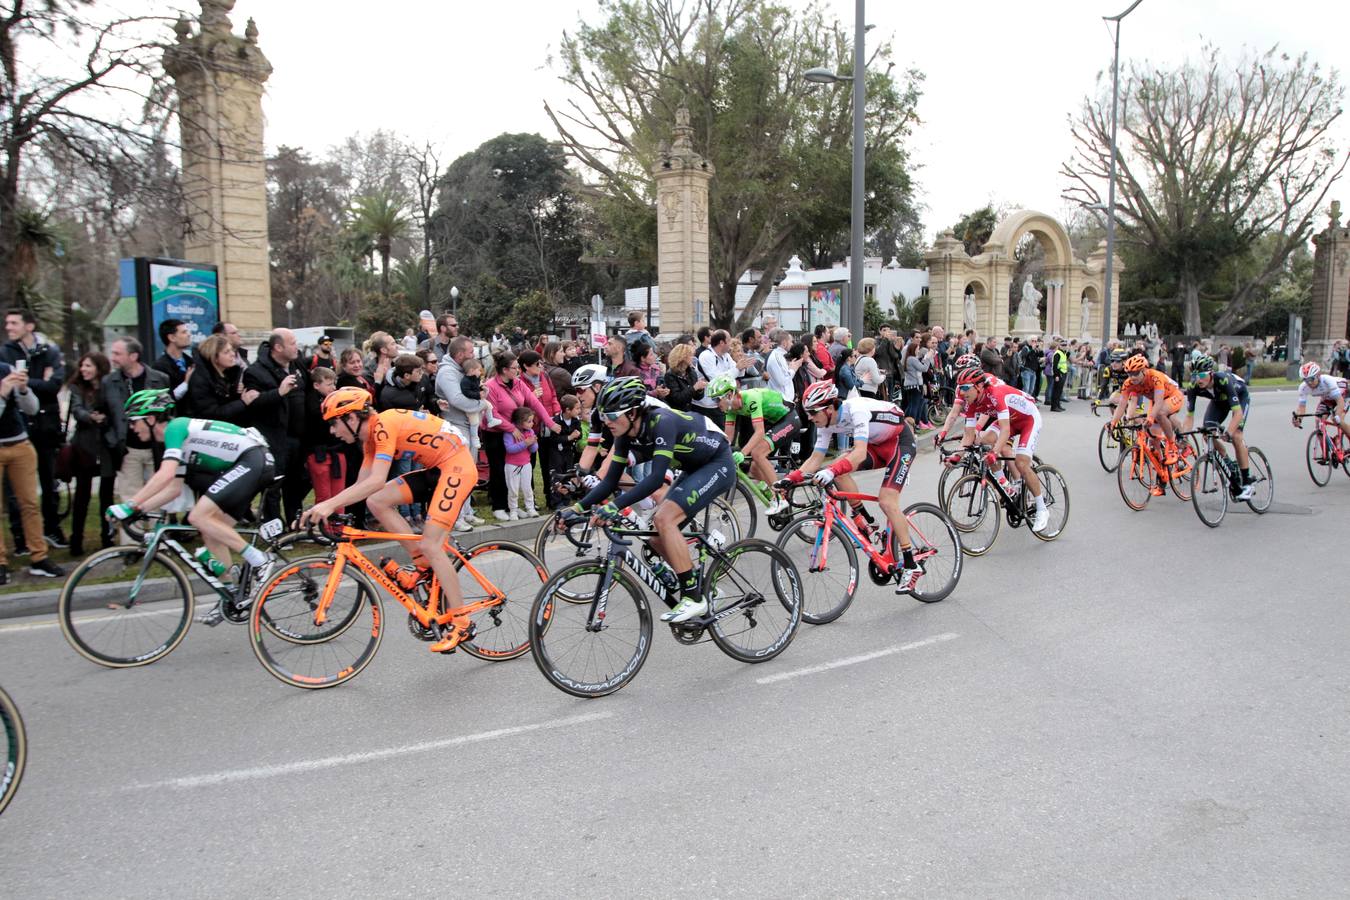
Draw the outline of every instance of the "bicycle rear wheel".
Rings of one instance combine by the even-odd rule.
[[[94,663],[117,669],[149,664],[171,653],[183,640],[192,622],[194,599],[190,580],[179,564],[168,554],[157,551],[146,567],[143,579],[138,580],[145,557],[145,548],[136,546],[111,547],[93,554],[71,572],[61,590],[58,601],[58,617],[64,637],[79,654]]]
[[[814,513],[807,512],[794,518],[783,530],[777,540],[777,546],[803,559],[805,568],[800,573],[805,588],[802,601],[802,619],[810,624],[820,625],[832,622],[844,613],[853,601],[859,581],[858,557],[853,542],[841,526],[834,523],[827,534],[824,529],[824,519]],[[827,567],[820,568],[819,559],[823,552]]]
[[[1146,455],[1142,444],[1138,443],[1128,451],[1122,452],[1117,474],[1119,492],[1126,505],[1132,510],[1141,511],[1146,507],[1153,494],[1156,483],[1156,474]]]
[[[286,684],[305,689],[323,689],[344,683],[359,674],[373,659],[382,639],[384,620],[379,596],[364,574],[349,565],[343,567],[325,621],[315,622],[315,610],[334,571],[335,561],[326,556],[296,559],[280,566],[260,589],[249,618],[250,643],[260,664],[272,675]]]
[[[960,534],[961,549],[966,555],[981,556],[991,548],[999,532],[1002,517],[999,502],[993,488],[989,486],[980,474],[968,474],[957,480],[947,492],[947,513],[953,525]]]
[[[0,771],[0,814],[4,811],[17,792],[26,765],[27,749],[27,741],[25,727],[16,705],[4,690],[0,688],[0,739],[3,739],[4,764]]]
[[[939,479],[937,490],[938,501],[944,512],[950,515],[950,511],[946,505],[950,494],[949,486],[962,477],[975,471],[970,466],[963,464],[955,466],[943,466]]]
[[[608,592],[604,619],[598,631],[587,629],[592,600],[599,591],[607,568],[606,559],[589,559],[572,564],[555,573],[539,591],[530,613],[530,650],[539,670],[552,685],[573,697],[594,698],[618,692],[638,674],[649,652],[652,638],[652,614],[644,592],[623,569],[617,570]],[[558,594],[587,598],[585,602],[559,602]]]
[[[1273,502],[1274,490],[1274,476],[1265,454],[1258,448],[1249,446],[1248,450],[1251,475],[1254,480],[1252,497],[1246,501],[1250,509],[1257,514],[1263,514],[1268,511]]]
[[[1306,456],[1308,470],[1314,484],[1320,487],[1325,487],[1331,480],[1331,463],[1327,445],[1327,439],[1319,429],[1315,428],[1309,436],[1306,447]]]
[[[1108,422],[1103,427],[1099,433],[1098,446],[1097,446],[1099,461],[1103,469],[1109,474],[1117,470],[1121,460],[1121,445],[1115,438]]]
[[[1032,529],[1033,536],[1042,541],[1047,542],[1054,540],[1062,534],[1067,524],[1070,511],[1070,502],[1067,482],[1059,471],[1051,466],[1038,465],[1034,469],[1042,485],[1043,498],[1048,514],[1047,526],[1039,532]]]
[[[1212,528],[1218,527],[1226,514],[1228,502],[1228,489],[1227,480],[1222,473],[1221,465],[1214,452],[1209,452],[1198,461],[1192,479],[1192,503],[1198,516],[1203,523]]]
[[[705,577],[704,590],[709,602],[709,614],[712,618],[708,630],[717,646],[730,657],[746,663],[760,663],[776,657],[790,644],[801,621],[803,592],[801,578],[791,558],[779,547],[762,540],[745,539],[729,547],[714,559]]]
[[[1193,437],[1188,437],[1178,442],[1180,453],[1178,462],[1170,469],[1169,486],[1175,496],[1183,502],[1189,502],[1191,498],[1191,481],[1199,455],[1198,451],[1193,444]]]
[[[927,503],[917,503],[907,508],[904,513],[908,520],[913,555],[924,570],[910,594],[919,601],[929,603],[941,601],[951,594],[960,579],[963,563],[962,543],[960,535],[949,517],[937,506]],[[893,559],[901,560],[901,551],[893,533],[892,544]]]
[[[529,605],[549,576],[542,563],[524,547],[510,542],[495,542],[478,545],[463,552],[468,564],[505,598],[499,605],[471,615],[476,631],[472,640],[458,646],[470,655],[485,660],[503,660],[516,658],[529,651]],[[471,573],[464,572],[465,561],[455,558],[464,605],[485,601],[488,592]]]

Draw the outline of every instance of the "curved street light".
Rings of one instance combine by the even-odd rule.
[[[1108,185],[1108,199],[1106,207],[1107,250],[1104,274],[1105,280],[1103,295],[1103,347],[1107,346],[1111,338],[1112,308],[1112,290],[1114,274],[1115,205],[1117,140],[1118,75],[1121,20],[1139,6],[1142,0],[1135,1],[1119,15],[1103,17],[1104,21],[1115,23],[1114,38],[1114,51],[1112,73],[1112,99],[1110,155]]]

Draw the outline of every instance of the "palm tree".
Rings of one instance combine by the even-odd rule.
[[[389,270],[393,242],[407,234],[410,224],[404,199],[390,192],[383,191],[356,198],[353,211],[354,218],[353,229],[369,241],[380,255],[381,265],[381,295],[387,298],[390,292]]]

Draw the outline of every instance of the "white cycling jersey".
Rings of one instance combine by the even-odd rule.
[[[817,427],[815,451],[823,454],[829,449],[831,438],[836,434],[850,434],[855,443],[874,445],[884,444],[898,435],[906,425],[903,412],[891,402],[861,396],[843,401],[837,411],[834,423],[826,428]]]
[[[1347,395],[1347,381],[1323,373],[1315,385],[1310,385],[1305,381],[1300,382],[1299,391],[1299,404],[1304,406],[1310,396],[1318,398],[1334,404],[1336,400]]]

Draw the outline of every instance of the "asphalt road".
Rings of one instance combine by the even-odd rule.
[[[644,670],[622,693],[595,702],[570,699],[545,683],[528,658],[497,664],[431,654],[393,621],[376,662],[349,685],[311,694],[279,684],[255,663],[241,628],[195,628],[171,657],[139,670],[102,670],[76,656],[46,617],[0,624],[0,679],[28,718],[31,760],[20,794],[0,821],[0,894],[11,897],[347,897],[469,893],[479,896],[931,896],[1344,897],[1350,880],[1350,776],[1344,536],[1350,523],[1350,477],[1317,490],[1304,470],[1302,437],[1287,426],[1291,393],[1257,396],[1251,434],[1275,464],[1277,509],[1264,517],[1236,511],[1215,531],[1171,496],[1131,513],[1095,460],[1096,421],[1079,401],[1049,419],[1041,454],[1066,473],[1073,502],[1068,531],[1051,545],[1005,528],[989,556],[969,560],[955,595],[930,607],[865,584],[856,604],[836,624],[803,628],[786,654],[760,667],[735,663],[710,644],[681,647],[660,633]],[[931,500],[939,463],[928,453],[917,464],[906,498]]]

